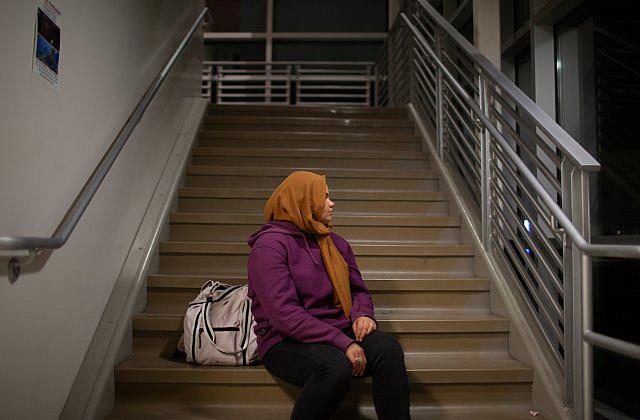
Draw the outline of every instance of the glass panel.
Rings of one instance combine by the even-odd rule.
[[[326,0],[320,1],[274,0],[274,31],[279,32],[387,32],[387,0]]]
[[[205,31],[216,32],[266,32],[266,0],[206,0],[206,5],[211,11],[213,18],[213,23],[205,27]]]

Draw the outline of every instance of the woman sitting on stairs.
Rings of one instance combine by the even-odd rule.
[[[393,336],[377,330],[371,296],[362,279],[349,243],[337,234],[330,232],[334,204],[330,199],[325,177],[309,172],[299,171],[291,174],[276,188],[267,202],[264,211],[266,223],[247,240],[252,248],[248,263],[248,287],[252,305],[259,354],[266,369],[274,375],[302,389],[293,409],[291,419],[329,419],[337,409],[350,387],[352,376],[372,376],[375,411],[381,420],[409,419],[409,388],[402,347]]]

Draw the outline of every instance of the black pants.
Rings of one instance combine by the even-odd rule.
[[[352,364],[342,351],[330,344],[310,343],[302,343],[288,338],[270,348],[262,361],[268,371],[277,377],[302,389],[293,409],[291,420],[329,419],[337,409],[350,387],[352,378]],[[374,405],[379,420],[401,420],[410,419],[409,408],[410,403],[408,379],[404,362],[404,353],[399,343],[392,335],[379,331],[374,331],[358,343],[364,350],[367,363],[363,376],[372,376]],[[350,327],[343,331],[353,339],[354,334]]]

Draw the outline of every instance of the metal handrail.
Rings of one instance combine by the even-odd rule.
[[[465,102],[474,112],[491,134],[500,144],[516,166],[522,172],[549,209],[557,219],[559,224],[577,247],[590,256],[625,258],[640,258],[640,245],[620,245],[590,244],[578,231],[571,221],[531,171],[511,147],[503,136],[495,127],[478,105],[467,93],[440,60],[421,34],[404,13],[401,13],[401,17],[413,33],[415,37],[419,39],[423,47],[432,57],[435,63],[449,80]]]
[[[437,11],[427,0],[417,0],[420,5],[429,12],[430,18],[434,20],[458,45],[468,56],[472,57],[485,74],[489,75],[518,105],[520,109],[526,113],[544,129],[557,146],[580,168],[587,171],[595,171],[599,169],[600,165],[590,154],[565,131],[544,111],[513,83],[505,74],[501,72],[444,18]]]
[[[204,8],[195,21],[173,54],[151,84],[117,135],[109,148],[87,181],[51,237],[20,237],[6,236],[0,237],[0,251],[28,251],[30,255],[29,260],[21,260],[15,256],[9,260],[9,275],[11,282],[16,281],[20,274],[21,265],[31,263],[40,251],[58,249],[65,244],[118,156],[147,109],[153,98],[183,52],[204,18],[208,14],[208,9]]]
[[[501,252],[508,252],[515,257],[501,228],[515,235],[511,225],[519,219],[508,206],[510,221],[500,211],[500,203],[507,203],[513,191],[507,183],[501,187],[490,178],[492,172],[505,182],[499,172],[501,161],[521,185],[523,181],[530,186],[530,191],[523,191],[555,237],[562,241],[564,274],[565,326],[564,334],[565,354],[565,395],[574,405],[576,416],[590,420],[593,415],[593,364],[592,345],[640,360],[640,346],[593,331],[592,283],[591,266],[593,257],[640,258],[640,245],[610,245],[589,243],[588,190],[588,172],[600,169],[598,162],[495,67],[474,47],[459,34],[425,0],[415,0],[423,7],[434,24],[431,42],[427,41],[425,27],[421,22],[420,12],[412,13],[410,18],[402,12],[376,60],[377,79],[384,79],[399,86],[376,86],[376,97],[382,95],[380,89],[400,93],[400,101],[386,96],[383,104],[394,106],[415,101],[424,111],[415,115],[423,126],[436,115],[432,127],[435,131],[437,146],[432,146],[443,159],[443,149],[453,146],[447,155],[462,173],[462,183],[480,184],[479,201],[482,212],[481,228],[482,246],[493,261],[492,242],[505,247]],[[518,135],[498,112],[501,105],[512,118],[528,117],[533,136],[540,132],[542,141],[534,146],[547,150],[546,138],[557,149],[558,158],[550,160],[562,171],[561,182],[553,179],[553,187],[545,187],[502,132]],[[478,85],[462,86],[470,80],[458,69],[450,70],[442,60],[447,58],[445,44],[447,39],[453,39],[453,47],[470,58]],[[443,143],[443,123],[448,131],[450,124],[444,122],[442,108],[448,104],[459,120],[467,117],[478,134],[470,132],[465,144],[462,133],[458,132],[460,139],[450,138],[447,145]],[[404,42],[398,58],[415,66],[408,72],[391,68],[393,42]],[[523,240],[539,253],[538,246],[553,247],[545,238],[537,245],[526,236]],[[546,312],[545,304],[559,310],[555,302],[541,300],[542,312]],[[520,114],[514,114],[503,99],[511,102]],[[453,102],[466,109],[464,117],[454,107]],[[561,194],[562,206],[548,188]],[[541,254],[539,264],[548,269],[547,263]],[[443,85],[452,95],[452,99],[444,96]],[[406,97],[406,85],[411,85],[410,99]],[[546,170],[538,159],[538,170]],[[410,35],[405,35],[402,28],[408,28]],[[414,41],[412,50],[405,43]],[[554,254],[551,259],[557,264],[559,260]],[[460,165],[479,165],[479,169]],[[558,278],[550,277],[557,285]],[[514,138],[517,144],[523,138]],[[425,60],[431,61],[426,69]],[[516,206],[526,206],[520,201]],[[524,121],[514,120],[517,125]],[[499,222],[491,221],[496,216]],[[527,208],[521,210],[528,215]],[[534,273],[535,278],[544,281]]]

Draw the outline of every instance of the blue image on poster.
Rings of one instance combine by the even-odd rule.
[[[55,73],[58,74],[59,52],[48,42],[40,35],[38,33],[37,40],[37,44],[36,55],[37,59],[43,63],[48,67]]]

